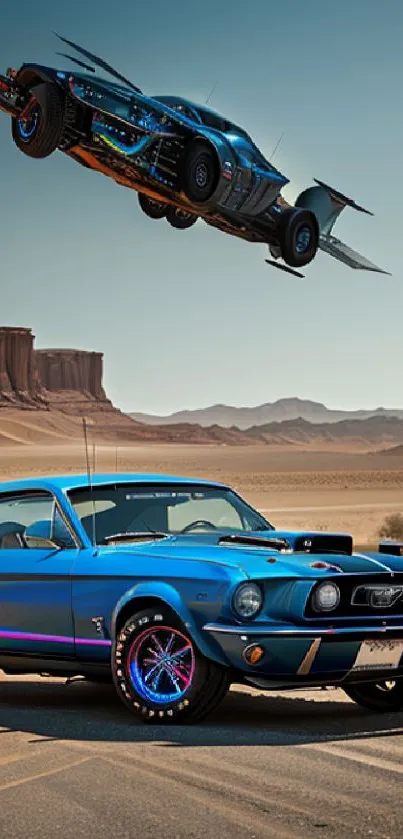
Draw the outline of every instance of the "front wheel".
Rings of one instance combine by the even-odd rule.
[[[160,609],[150,608],[134,614],[124,625],[117,635],[112,654],[112,669],[115,686],[118,694],[124,703],[138,718],[151,723],[175,723],[194,722],[201,719],[213,711],[223,699],[229,687],[229,678],[227,670],[205,657],[199,652],[187,631],[167,606]]]
[[[192,227],[196,222],[198,220],[198,216],[192,213],[189,213],[173,206],[171,206],[167,211],[166,216],[167,220],[172,227],[183,230]]]
[[[57,149],[63,135],[65,106],[62,93],[56,85],[49,83],[42,83],[33,88],[31,98],[19,116],[12,118],[12,135],[15,143],[20,150],[28,156],[38,159],[47,157]]]
[[[194,140],[186,149],[182,167],[182,187],[187,197],[192,203],[201,204],[208,202],[216,190],[219,178],[219,165],[217,156],[213,147],[204,141]]]
[[[303,267],[313,260],[316,254],[319,242],[319,232],[318,223],[315,215],[310,211],[297,208],[292,208],[283,211],[279,217],[277,233],[282,257],[287,264],[293,267]]]
[[[344,687],[345,693],[355,702],[363,707],[376,712],[395,712],[403,710],[403,678],[395,681],[374,682],[348,685]]]

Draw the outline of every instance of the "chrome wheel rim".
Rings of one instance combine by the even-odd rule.
[[[30,113],[28,119],[18,119],[18,129],[21,139],[26,142],[30,140],[35,133],[37,129],[39,121],[40,113],[39,108],[34,108]]]
[[[306,253],[310,246],[312,237],[310,228],[306,225],[304,225],[297,231],[296,242],[296,252],[300,255]]]
[[[199,162],[196,167],[195,178],[198,189],[204,189],[208,183],[209,173],[207,165],[203,162]]]
[[[136,638],[131,647],[128,658],[128,673],[133,686],[137,693],[146,701],[160,705],[166,705],[182,699],[188,691],[192,683],[195,669],[195,656],[192,644],[188,638],[176,629],[164,625],[147,629]]]

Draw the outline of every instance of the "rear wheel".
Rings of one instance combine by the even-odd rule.
[[[319,232],[318,223],[315,215],[310,211],[297,208],[291,208],[282,212],[279,218],[277,233],[282,257],[287,264],[293,267],[301,267],[312,261],[316,254],[319,241]]]
[[[65,105],[62,93],[56,85],[47,82],[40,84],[33,88],[31,98],[23,110],[20,116],[12,118],[12,136],[18,148],[25,154],[33,158],[45,158],[56,150],[61,140],[63,134]]]
[[[188,147],[185,153],[182,170],[182,183],[183,189],[188,199],[194,203],[199,204],[207,202],[212,196],[217,186],[219,178],[219,166],[217,157],[215,151],[207,142],[195,140]]]
[[[165,218],[167,211],[167,205],[150,198],[143,193],[138,193],[138,198],[139,204],[143,212],[149,217],[155,220]]]
[[[177,208],[171,206],[167,211],[166,216],[167,220],[171,226],[177,229],[187,229],[194,225],[198,219],[198,216],[192,213],[189,213]]]
[[[374,682],[348,685],[344,687],[345,693],[356,703],[370,710],[378,712],[394,712],[403,710],[403,678],[395,681]]]
[[[150,608],[134,614],[124,625],[117,635],[112,654],[112,671],[116,689],[124,704],[139,718],[152,723],[171,723],[194,722],[204,717],[215,709],[225,696],[229,686],[229,679],[227,670],[206,658],[199,652],[185,628],[167,607],[162,606],[160,610]]]

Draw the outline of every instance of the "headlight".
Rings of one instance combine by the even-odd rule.
[[[238,616],[245,619],[255,617],[261,609],[263,602],[263,595],[258,585],[254,583],[244,583],[239,586],[234,595],[233,600],[233,606],[234,610]]]
[[[314,594],[313,599],[313,609],[317,612],[332,611],[339,605],[340,599],[340,591],[337,585],[332,582],[326,582],[319,585]]]

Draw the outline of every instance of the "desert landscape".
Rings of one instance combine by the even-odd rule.
[[[123,413],[110,402],[103,388],[103,354],[74,349],[34,349],[34,336],[29,328],[0,328],[0,480],[5,481],[21,476],[86,472],[83,421],[86,417],[91,468],[98,471],[152,472],[215,479],[231,485],[278,527],[346,531],[352,533],[357,547],[376,547],[378,531],[386,516],[403,510],[403,419],[389,411],[362,412],[362,417],[343,415],[342,419],[326,418],[324,405],[318,412],[311,404],[298,399],[286,400],[287,406],[275,405],[274,416],[286,409],[287,419],[244,428],[185,422],[182,415],[164,424],[141,421]]]
[[[383,455],[340,452],[272,450],[268,447],[239,448],[214,445],[143,444],[136,445],[90,445],[90,461],[98,471],[135,471],[186,475],[219,480],[230,484],[278,527],[345,531],[353,533],[356,547],[376,547],[377,531],[388,514],[403,511],[403,455],[391,458]],[[34,444],[27,446],[3,446],[0,455],[0,478],[4,481],[20,476],[86,472],[84,441],[72,443]]]

